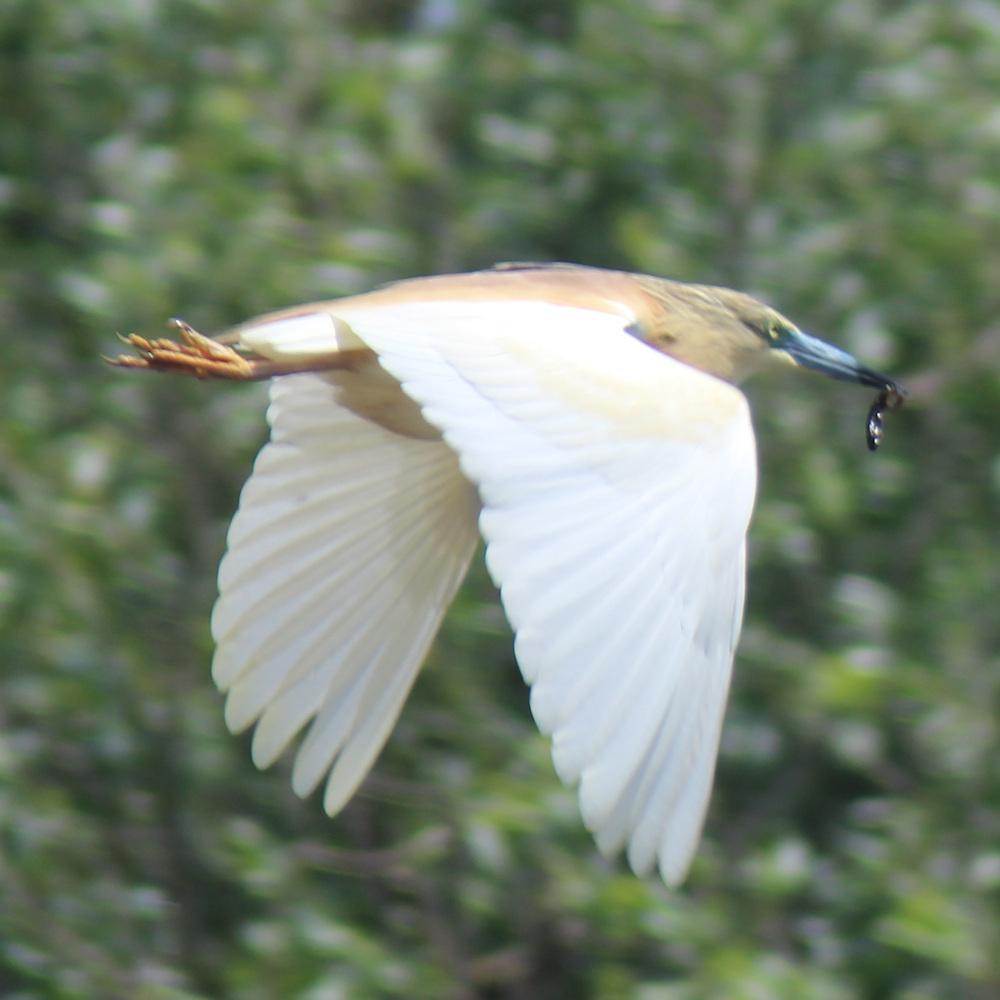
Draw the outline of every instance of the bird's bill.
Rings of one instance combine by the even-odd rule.
[[[902,395],[902,388],[892,379],[860,364],[854,356],[820,339],[792,329],[781,340],[777,348],[787,354],[797,365],[817,371],[839,380],[849,381],[882,389],[890,389]]]

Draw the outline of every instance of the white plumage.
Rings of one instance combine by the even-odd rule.
[[[271,763],[302,725],[316,716],[296,758],[295,789],[304,795],[331,769],[324,806],[337,810],[359,784],[390,730],[474,549],[477,488],[487,563],[516,636],[515,649],[539,727],[552,737],[555,768],[566,783],[579,783],[583,818],[606,853],[626,845],[635,871],[647,873],[658,860],[664,880],[675,884],[689,866],[707,803],[743,602],[743,548],[755,485],[754,446],[745,401],[736,388],[651,350],[626,331],[627,317],[538,302],[459,302],[389,304],[337,313],[444,437],[443,442],[402,437],[337,405],[335,385],[366,377],[355,373],[306,374],[274,380],[269,418],[274,434],[243,493],[220,574],[220,597],[213,619],[216,682],[228,692],[227,721],[236,730],[258,721],[253,756],[261,767]],[[244,329],[242,345],[276,361],[323,350],[316,331],[327,330],[332,351],[335,325],[319,314]]]
[[[387,737],[476,546],[476,493],[460,473],[454,453],[440,441],[413,441],[364,420],[337,404],[337,382],[343,374],[294,374],[271,384],[272,440],[261,453],[242,495],[219,574],[220,593],[211,624],[218,647],[212,671],[219,688],[227,692],[226,720],[235,732],[259,719],[253,741],[254,762],[262,768],[271,764],[308,720],[316,717],[298,753],[293,776],[295,791],[305,796],[330,772],[324,806],[333,814],[351,796]]]

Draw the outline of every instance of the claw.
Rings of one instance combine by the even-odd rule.
[[[169,321],[168,325],[177,330],[180,338],[185,345],[194,349],[203,355],[221,361],[230,362],[235,359],[244,360],[234,349],[201,334],[184,321],[180,319],[174,318]]]

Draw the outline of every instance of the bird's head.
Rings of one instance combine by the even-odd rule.
[[[880,441],[884,411],[899,408],[907,392],[893,379],[861,364],[852,354],[803,332],[794,323],[760,301],[743,293],[713,286],[689,285],[648,276],[637,276],[646,297],[644,309],[640,310],[635,332],[653,346],[676,359],[729,382],[737,383],[761,368],[792,365],[817,371],[833,378],[877,388],[878,394],[869,411],[866,431],[869,448],[874,451]]]
[[[818,371],[831,377],[884,389],[899,389],[894,380],[863,365],[849,353],[804,332],[784,316],[750,295],[720,287],[684,284],[641,276],[641,283],[653,304],[641,322],[642,336],[665,353],[704,371],[734,383],[761,369],[789,364]]]

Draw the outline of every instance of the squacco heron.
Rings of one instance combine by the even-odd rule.
[[[225,719],[234,733],[256,724],[251,751],[257,767],[268,767],[308,723],[292,769],[294,790],[304,797],[325,780],[324,809],[335,815],[358,788],[388,736],[482,535],[488,567],[513,630],[516,660],[531,691],[530,708],[541,731],[551,737],[554,765],[562,782],[577,786],[582,817],[605,854],[624,849],[637,874],[658,870],[671,886],[685,877],[703,825],[744,603],[745,541],[756,487],[756,454],[747,400],[735,385],[763,366],[797,365],[878,389],[869,418],[869,445],[877,445],[883,410],[900,404],[902,389],[745,293],[569,264],[513,264],[479,272],[406,280],[369,293],[263,315],[212,341],[176,320],[179,341],[126,338],[137,353],[117,359],[118,364],[234,379],[270,378],[270,440],[258,457],[228,534],[212,621],[215,684],[226,694]]]

